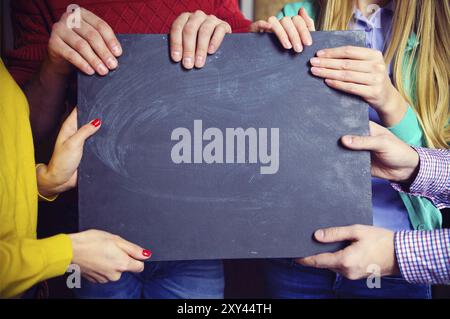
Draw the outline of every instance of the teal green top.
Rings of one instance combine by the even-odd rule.
[[[408,212],[409,218],[414,229],[423,230],[430,230],[442,227],[442,216],[439,210],[426,198],[414,196],[402,193],[399,194]],[[396,125],[388,129],[402,140],[412,146],[416,146],[421,147],[426,146],[423,131],[420,125],[416,114],[413,109],[409,107],[403,119]],[[297,15],[300,8],[304,8],[312,19],[317,22],[318,8],[314,0],[305,0],[305,1],[287,4],[277,16],[278,19],[287,16],[291,17]],[[414,72],[407,74],[406,62],[410,59],[405,59],[405,64],[403,78],[405,87],[411,97],[415,97],[413,93],[414,87],[411,83],[414,83],[415,77]],[[409,40],[405,51],[405,55],[409,56],[414,48],[418,43],[416,36],[412,34]]]

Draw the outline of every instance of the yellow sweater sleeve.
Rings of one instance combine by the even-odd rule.
[[[37,217],[37,200],[38,196],[32,132],[30,128],[28,103],[26,97],[11,77],[0,58],[0,298],[13,297],[22,293],[42,280],[64,274],[72,258],[72,250],[70,238],[66,235],[60,235],[40,240],[36,239]]]
[[[1,262],[0,271],[0,298],[8,298],[16,296],[24,292],[35,284],[44,280],[64,274],[68,267],[72,259],[72,252],[71,241],[67,235],[59,235],[43,239],[37,239],[21,238],[9,241],[4,240],[0,241],[0,258]]]

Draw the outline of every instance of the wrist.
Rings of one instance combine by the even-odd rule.
[[[43,164],[38,164],[36,167],[36,175],[37,179],[38,193],[42,196],[47,198],[51,198],[56,196],[61,193],[60,189],[60,185],[56,182],[56,178],[52,174],[47,165]]]
[[[419,172],[420,166],[420,157],[416,150],[414,148],[410,147],[410,152],[404,155],[406,155],[406,161],[407,163],[403,169],[403,173],[402,176],[397,182],[403,185],[408,187],[413,183],[417,176]]]
[[[408,109],[408,104],[400,93],[392,86],[391,90],[387,97],[386,101],[383,106],[378,109],[377,112],[380,118],[384,125],[388,127],[392,127],[396,125],[401,122],[405,115]]]
[[[72,246],[72,263],[74,264],[78,264],[77,262],[79,255],[79,251],[80,247],[79,238],[80,233],[72,233],[74,234],[69,234],[67,235],[69,238],[71,242]]]
[[[391,236],[390,241],[392,245],[390,251],[392,251],[392,262],[389,273],[389,274],[386,275],[399,275],[401,274],[398,263],[396,251],[396,242],[395,244],[396,238],[396,234],[395,232],[391,232]]]

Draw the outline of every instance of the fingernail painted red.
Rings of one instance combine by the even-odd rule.
[[[147,257],[151,256],[152,252],[151,254],[151,251],[147,250],[143,250],[142,252],[143,256]]]
[[[99,127],[101,125],[101,121],[100,119],[96,119],[92,121],[91,124],[92,125],[95,127]]]

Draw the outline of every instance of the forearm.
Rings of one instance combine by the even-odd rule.
[[[62,193],[72,188],[70,181],[64,182],[60,181],[61,178],[54,173],[49,170],[47,165],[43,164],[38,164],[36,167],[37,184],[38,188],[38,193],[41,199],[47,201],[54,201],[60,193]]]
[[[24,90],[28,100],[30,108],[30,119],[34,137],[37,141],[46,138],[56,130],[65,111],[64,107],[69,80],[69,76],[64,73],[60,73],[52,68],[47,60],[45,60],[40,70],[26,86]]]
[[[408,106],[405,114],[400,122],[393,126],[388,127],[389,131],[399,138],[401,140],[407,144],[413,146],[420,147],[424,147],[424,138],[423,131],[417,116],[412,107]]]
[[[405,231],[397,232],[394,238],[396,255],[399,268],[402,275],[409,283],[436,284],[446,284],[450,283],[450,230],[444,229],[433,231]]]

